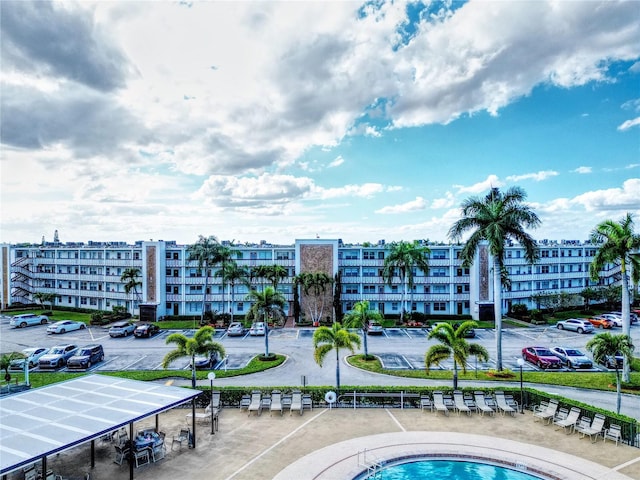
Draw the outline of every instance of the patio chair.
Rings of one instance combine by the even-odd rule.
[[[580,432],[582,438],[588,435],[593,443],[597,442],[597,437],[603,434],[605,418],[605,416],[601,414],[595,414],[595,415],[589,426],[582,426],[576,427],[576,430]]]
[[[278,390],[273,390],[271,396],[271,401],[269,409],[270,411],[270,417],[274,411],[279,412],[282,417],[283,412],[282,399],[282,393]]]
[[[217,415],[217,408],[215,411],[211,407],[211,403],[205,408],[204,412],[196,412],[195,417],[196,421],[205,422],[210,422],[212,415]],[[185,416],[185,418],[187,425],[191,424],[193,417],[193,413],[190,413]]]
[[[290,410],[292,399],[292,395],[289,393],[287,393],[282,395],[281,400],[283,410],[287,409]]]
[[[471,415],[471,409],[465,404],[463,394],[461,390],[456,390],[453,395],[455,412],[456,411],[459,416],[461,412],[465,412],[467,415]]]
[[[556,414],[559,405],[557,399],[552,399],[547,402],[542,403],[534,408],[533,417],[535,421],[541,420],[548,424],[551,422]]]
[[[420,407],[422,411],[426,410],[427,409],[432,412],[433,412],[433,403],[431,400],[430,396],[426,394],[422,394],[420,400]]]
[[[513,416],[515,415],[516,411],[514,408],[507,403],[504,392],[500,391],[495,391],[496,404],[503,416],[507,413]]]
[[[261,409],[270,410],[272,399],[270,394],[266,394],[262,396],[261,403]]]
[[[473,412],[479,412],[479,410],[476,405],[476,403],[474,399],[472,394],[469,392],[465,392],[463,395],[464,402],[467,407]]]
[[[486,413],[488,413],[493,416],[495,414],[495,410],[489,406],[486,402],[485,397],[485,393],[481,391],[475,391],[474,394],[476,407],[482,416]]]
[[[302,397],[302,408],[305,409],[313,410],[313,403],[312,399],[311,394],[303,394]]]
[[[434,391],[433,394],[434,407],[437,413],[438,412],[442,411],[447,417],[449,414],[449,410],[447,406],[444,401],[444,397],[442,392],[440,391]]]
[[[181,450],[183,441],[189,441],[190,434],[190,430],[188,429],[181,429],[178,435],[177,436],[173,436],[172,445],[172,452],[177,444]]]
[[[134,452],[134,459],[136,468],[151,462],[150,448],[144,448]]]
[[[572,407],[569,413],[565,419],[555,420],[552,422],[556,425],[556,429],[563,428],[566,433],[571,433],[575,427],[580,417],[581,411],[578,407]]]
[[[520,407],[518,403],[513,396],[509,394],[505,394],[505,399],[506,403],[516,411],[520,411]],[[524,408],[524,404],[522,407]]]
[[[128,446],[126,446],[114,445],[115,450],[116,452],[116,456],[114,460],[114,462],[118,464],[118,465],[122,465],[123,461],[128,457],[130,450]]]
[[[248,409],[249,406],[251,402],[251,396],[248,394],[244,394],[241,399],[240,402],[239,406],[240,410],[247,409]]]
[[[153,462],[163,459],[166,455],[165,432],[158,432],[159,441],[153,445],[151,452]]]
[[[621,425],[612,424],[604,431],[603,440],[603,444],[607,439],[615,441],[617,447],[619,441],[620,441],[622,436],[621,431]]]
[[[303,413],[302,396],[301,392],[297,391],[297,392],[292,393],[290,411],[290,416],[294,411],[298,411],[301,416]]]
[[[261,415],[262,407],[262,395],[260,391],[254,391],[251,395],[251,401],[247,409],[248,411],[248,415],[250,416],[252,412],[256,412],[258,416]]]
[[[221,392],[219,391],[214,391],[212,392],[211,401],[211,405],[214,410],[219,410],[221,406]]]

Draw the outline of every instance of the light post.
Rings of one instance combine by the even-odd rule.
[[[213,400],[213,381],[216,377],[216,374],[213,372],[209,372],[211,373],[208,373],[207,377],[210,381],[210,388],[211,386],[210,394],[210,405],[211,425],[211,433],[213,436],[214,432],[214,421]]]
[[[519,367],[520,373],[520,413],[524,415],[524,405],[523,384],[523,367],[525,362],[523,358],[517,358],[517,363]]]

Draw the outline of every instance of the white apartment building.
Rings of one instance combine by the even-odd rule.
[[[210,269],[206,293],[204,272],[199,270],[196,262],[188,261],[187,245],[178,245],[175,241],[151,240],[129,244],[125,242],[45,243],[41,245],[0,245],[0,300],[3,307],[18,303],[32,303],[36,292],[55,293],[57,306],[107,310],[119,305],[137,311],[140,305],[153,306],[156,318],[172,315],[199,315],[206,295],[205,309],[244,315],[250,306],[246,299],[248,287],[237,284],[233,292],[214,274],[220,267]],[[235,261],[248,269],[261,265],[279,264],[287,270],[288,276],[277,287],[288,301],[288,314],[293,312],[293,277],[302,272],[322,271],[333,277],[340,273],[342,311],[347,312],[358,300],[368,300],[372,307],[386,314],[400,314],[403,288],[397,277],[390,285],[382,278],[384,260],[388,252],[384,240],[374,244],[345,244],[339,239],[299,239],[292,245],[273,245],[265,242],[232,246]],[[492,262],[486,246],[481,248],[471,269],[463,267],[460,259],[461,245],[429,242],[429,272],[414,271],[414,285],[407,297],[407,310],[429,314],[463,314],[476,319],[493,318],[493,285],[491,274]],[[511,280],[511,288],[502,292],[502,311],[506,313],[512,304],[521,303],[535,309],[531,295],[563,292],[578,295],[585,287],[597,285],[589,280],[589,267],[598,247],[588,242],[541,240],[539,244],[540,260],[532,266],[524,260],[524,250],[516,244],[507,247],[505,263]],[[136,294],[127,294],[120,278],[124,270],[131,267],[140,269],[142,286]],[[608,285],[620,282],[620,268],[613,265],[601,274],[600,285]],[[258,286],[262,280],[252,279],[253,285]],[[328,306],[329,315],[333,315],[332,307]]]

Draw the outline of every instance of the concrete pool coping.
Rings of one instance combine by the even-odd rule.
[[[352,439],[325,447],[303,457],[290,465],[275,476],[273,480],[307,479],[320,480],[353,479],[369,469],[375,470],[375,466],[402,457],[426,457],[456,459],[474,461],[486,461],[508,467],[521,472],[542,476],[551,480],[584,480],[588,479],[631,480],[629,477],[606,467],[585,459],[547,448],[506,439],[482,435],[431,431],[432,432],[414,431],[410,432],[386,433]]]

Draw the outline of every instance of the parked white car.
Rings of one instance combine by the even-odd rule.
[[[37,366],[40,358],[49,352],[49,348],[41,347],[34,347],[30,348],[23,349],[21,353],[26,356],[23,358],[15,359],[10,362],[9,370],[24,370],[24,366],[27,361],[30,369]]]
[[[579,349],[565,346],[556,346],[551,348],[552,353],[559,357],[568,368],[579,369],[589,369],[593,368],[593,361],[581,351]]]
[[[249,335],[254,336],[264,336],[266,332],[265,326],[264,322],[255,322],[257,323],[253,323],[249,331]]]
[[[10,321],[10,326],[17,328],[23,328],[28,326],[37,325],[43,325],[49,322],[48,317],[44,315],[28,314],[20,314],[12,317]]]
[[[611,321],[614,325],[616,327],[622,327],[622,316],[617,314],[610,313],[607,313],[599,315],[600,318],[604,318]]]
[[[594,331],[594,327],[589,320],[581,319],[570,318],[562,321],[558,321],[556,325],[559,330],[568,330],[575,331],[578,333],[590,333]]]
[[[86,329],[86,325],[82,322],[69,320],[63,320],[54,323],[46,328],[47,334],[62,334],[70,331]]]

